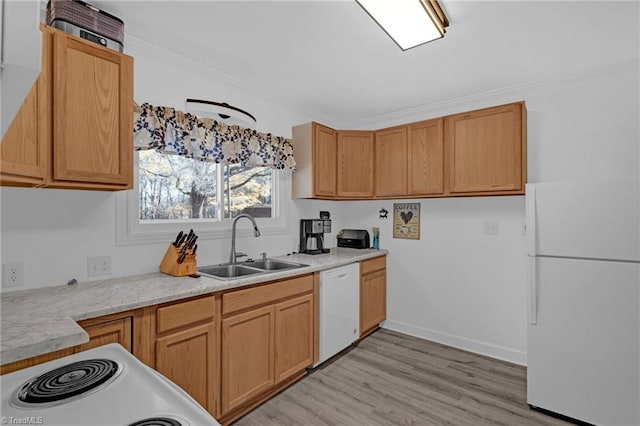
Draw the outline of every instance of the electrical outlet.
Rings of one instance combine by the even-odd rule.
[[[112,271],[111,256],[99,256],[95,257],[87,257],[87,276],[89,277],[106,275],[110,275]]]
[[[483,224],[483,234],[488,235],[497,235],[499,232],[499,226],[497,221],[484,221]]]
[[[8,288],[20,287],[24,285],[23,269],[23,263],[4,263],[3,266],[3,271],[2,288]]]

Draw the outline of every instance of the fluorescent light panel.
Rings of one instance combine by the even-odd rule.
[[[421,44],[443,37],[444,33],[444,27],[437,15],[427,0],[356,0],[367,12],[399,46],[403,51]]]

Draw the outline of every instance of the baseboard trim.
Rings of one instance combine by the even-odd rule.
[[[391,330],[443,344],[482,355],[520,365],[526,366],[527,362],[527,357],[526,352],[518,351],[513,349],[471,339],[441,332],[398,321],[391,320],[387,320],[383,323],[382,328]]]

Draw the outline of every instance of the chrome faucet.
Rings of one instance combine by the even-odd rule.
[[[234,219],[232,227],[232,240],[230,256],[230,263],[232,264],[236,263],[237,257],[247,256],[243,253],[236,253],[235,247],[236,239],[236,225],[239,219],[243,218],[243,217],[248,219],[252,222],[254,229],[254,237],[258,237],[261,235],[254,218],[250,215],[244,213],[239,215]]]

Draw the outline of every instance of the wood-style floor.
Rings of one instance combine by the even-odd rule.
[[[311,374],[238,420],[235,426],[302,425],[385,425],[507,425],[511,426],[538,425],[568,425],[569,423],[529,409],[526,400],[526,369],[522,367],[387,330],[378,330],[351,350]]]

